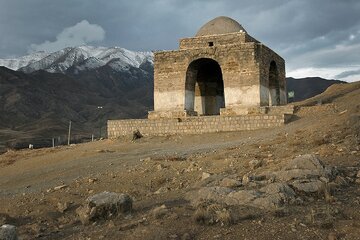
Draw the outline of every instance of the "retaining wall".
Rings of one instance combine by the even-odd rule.
[[[216,116],[206,116],[192,117],[173,119],[141,119],[119,120],[108,120],[107,124],[108,138],[114,138],[128,135],[132,135],[134,131],[139,130],[141,134],[146,136],[153,135],[185,134],[194,134],[216,132],[229,131],[252,130],[264,128],[269,128],[281,126],[286,122],[288,117],[287,114],[270,115],[266,114],[260,114],[258,115],[223,116],[218,115]]]

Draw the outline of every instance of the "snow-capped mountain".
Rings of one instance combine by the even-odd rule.
[[[122,71],[132,67],[139,68],[140,65],[147,62],[153,64],[153,54],[150,52],[137,52],[117,47],[103,47],[81,46],[79,47],[71,47],[65,48],[56,52],[50,53],[39,52],[15,59],[0,59],[0,66],[4,66],[13,70],[18,70],[29,73],[39,70],[44,70],[53,73],[66,73],[71,68],[72,73],[77,73],[82,71],[95,69],[107,65],[116,71]]]
[[[17,70],[30,64],[38,61],[44,58],[49,55],[49,53],[43,52],[37,52],[35,53],[17,58],[5,59],[0,59],[0,66],[3,66],[8,68],[12,70]]]

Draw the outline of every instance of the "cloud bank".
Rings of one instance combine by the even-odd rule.
[[[90,24],[87,20],[83,20],[77,23],[73,26],[65,28],[63,31],[56,36],[56,40],[51,42],[47,40],[40,44],[31,44],[29,50],[30,52],[39,51],[52,52],[57,51],[66,47],[73,46],[79,46],[89,44],[95,42],[102,42],[105,38],[105,30],[100,26],[96,24]]]

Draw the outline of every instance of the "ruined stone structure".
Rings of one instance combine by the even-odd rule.
[[[287,96],[285,78],[285,61],[273,51],[249,35],[239,23],[232,19],[225,17],[217,17],[200,28],[195,37],[180,39],[180,50],[155,52],[154,79],[154,112],[149,113],[149,118],[165,118],[191,116],[196,115],[200,116],[207,115],[239,115],[251,112],[259,112],[261,107],[283,105],[287,103]]]
[[[144,133],[153,135],[179,132],[185,133],[242,130],[277,126],[285,122],[284,113],[292,113],[292,108],[278,106],[287,104],[287,95],[285,77],[285,62],[279,55],[249,35],[239,23],[229,17],[218,17],[205,24],[194,37],[181,39],[179,50],[154,52],[154,111],[149,112],[148,120],[117,120],[108,122],[108,136],[113,137],[127,134],[132,131],[138,129]],[[207,125],[207,121],[215,123]],[[200,127],[205,122],[206,127]],[[252,119],[257,121],[247,121]]]

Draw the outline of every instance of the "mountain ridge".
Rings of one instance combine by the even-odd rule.
[[[294,92],[294,96],[293,98],[289,98],[289,102],[294,102],[301,101],[314,96],[323,92],[330,86],[334,84],[345,84],[346,82],[338,80],[332,80],[325,79],[318,77],[308,77],[296,79],[291,77],[287,77],[289,78],[286,78],[287,84],[287,91],[289,92],[293,91]]]
[[[120,71],[132,67],[138,67],[145,62],[153,63],[153,56],[152,52],[131,51],[124,48],[116,47],[104,47],[82,46],[77,47],[68,47],[52,53],[38,52],[17,58],[11,59],[0,59],[0,66],[4,66],[10,69],[22,71],[28,73],[40,70],[44,70],[48,72],[57,73],[66,73],[70,67],[75,67],[76,73],[81,71],[98,68],[115,61],[118,63],[114,66],[114,70]]]

